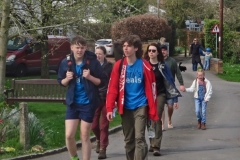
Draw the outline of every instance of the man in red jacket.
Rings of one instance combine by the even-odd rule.
[[[125,144],[126,156],[127,160],[131,160],[135,159],[140,160],[144,160],[146,157],[148,148],[145,137],[145,132],[147,119],[158,120],[157,108],[156,91],[156,83],[154,73],[150,64],[145,60],[141,58],[143,53],[142,48],[142,44],[140,38],[136,35],[129,35],[124,38],[122,42],[123,46],[123,50],[125,58],[116,62],[112,71],[110,79],[109,84],[106,102],[107,114],[107,119],[112,122],[113,114],[113,110],[115,106],[115,101],[117,101],[118,110],[120,115],[121,115],[122,121],[123,132],[125,137]]]

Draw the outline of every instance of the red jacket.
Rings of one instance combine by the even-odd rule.
[[[118,60],[115,64],[113,68],[109,82],[108,90],[107,95],[106,102],[106,106],[107,112],[113,112],[113,110],[115,106],[115,101],[117,101],[117,103],[119,114],[123,114],[124,96],[125,79],[126,74],[127,60],[125,57],[124,59],[121,72],[121,76],[119,76],[119,68],[122,60]],[[144,75],[145,91],[148,102],[148,110],[147,108],[148,114],[148,118],[152,120],[158,120],[157,107],[157,94],[155,76],[151,66],[146,60],[142,59],[143,61],[143,71]]]

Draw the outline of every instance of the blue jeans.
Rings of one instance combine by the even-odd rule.
[[[206,114],[207,102],[204,101],[204,99],[195,98],[195,110],[196,116],[198,121],[201,121],[201,123],[206,123]]]
[[[197,63],[193,63],[192,65],[192,69],[193,71],[197,71],[197,66],[198,64]]]
[[[204,67],[205,70],[209,70],[209,66],[210,60],[205,60]]]

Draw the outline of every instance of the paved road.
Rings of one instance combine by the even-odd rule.
[[[174,111],[173,120],[174,129],[168,129],[163,132],[163,138],[161,151],[162,155],[161,157],[154,157],[150,152],[148,155],[148,160],[155,160],[159,159],[164,160],[238,160],[240,155],[240,83],[227,82],[220,79],[207,70],[206,76],[211,82],[213,86],[213,95],[211,100],[208,105],[207,112],[207,130],[204,131],[196,129],[197,121],[195,117],[193,95],[192,93],[183,93],[183,97],[179,99],[180,108]],[[120,131],[110,136],[110,144],[107,150],[108,160],[121,160],[125,159],[124,144],[122,131]],[[186,87],[189,87],[195,78],[196,72],[191,71],[191,60],[188,60],[183,63],[188,69],[183,75]],[[69,157],[67,152],[61,153],[49,156],[38,158],[35,160],[67,160]],[[97,159],[97,155],[93,148],[91,160]]]

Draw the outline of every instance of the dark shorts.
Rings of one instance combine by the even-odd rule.
[[[166,102],[167,105],[169,105],[173,106],[174,102],[173,99],[167,99]]]
[[[86,122],[91,123],[93,122],[94,115],[95,113],[96,107],[91,104],[78,104],[74,103],[70,106],[67,106],[66,115],[66,120],[71,119],[80,119]]]

